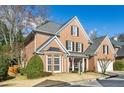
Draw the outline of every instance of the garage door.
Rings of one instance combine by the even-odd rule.
[[[113,70],[113,62],[110,62],[110,63],[107,68],[106,71],[108,72],[112,72]],[[99,63],[99,61],[97,61],[97,70],[98,72],[102,72],[101,67]]]

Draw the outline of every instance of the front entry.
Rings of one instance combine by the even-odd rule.
[[[69,58],[70,65],[69,70],[69,72],[75,72],[75,73],[80,71],[81,68],[82,70],[82,59],[80,58]]]

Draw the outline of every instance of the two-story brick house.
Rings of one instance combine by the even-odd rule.
[[[30,58],[35,54],[38,54],[41,58],[43,61],[44,67],[44,71],[46,71],[56,73],[65,72],[80,71],[84,72],[85,71],[99,71],[97,63],[98,59],[105,57],[109,58],[110,59],[114,62],[115,51],[108,37],[109,36],[102,37],[97,39],[93,41],[91,41],[77,17],[74,17],[62,25],[58,24],[54,22],[49,21],[44,23],[39,26],[27,36],[27,38],[25,44],[24,53],[25,51],[25,62],[27,63]],[[113,66],[112,63],[109,67],[108,71],[112,71],[113,70]],[[103,53],[103,49],[106,52],[108,53]]]

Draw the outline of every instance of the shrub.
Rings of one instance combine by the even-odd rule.
[[[114,70],[120,70],[120,71],[124,70],[124,63],[120,60],[118,60],[114,62],[113,66]]]
[[[0,79],[3,80],[7,79],[8,75],[9,62],[9,58],[5,56],[1,55],[3,56],[0,56]]]
[[[18,68],[18,72],[22,75],[26,75],[26,68]]]
[[[27,74],[27,78],[31,79],[40,77],[42,72],[43,72],[43,64],[41,59],[38,55],[34,55],[29,61],[27,65],[26,72]]]

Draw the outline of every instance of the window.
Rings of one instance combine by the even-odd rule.
[[[103,54],[107,54],[106,55],[109,53],[109,46],[107,45],[103,45]]]
[[[77,26],[72,26],[71,29],[71,35],[75,36],[79,36],[79,30]]]
[[[48,71],[52,71],[52,57],[50,56],[48,56]]]
[[[76,51],[81,52],[81,48],[82,44],[78,42],[76,44]]]
[[[72,46],[73,42],[68,40],[66,42],[66,48],[68,51],[72,51]]]
[[[58,55],[54,56],[54,71],[60,71],[60,56],[56,56]]]

